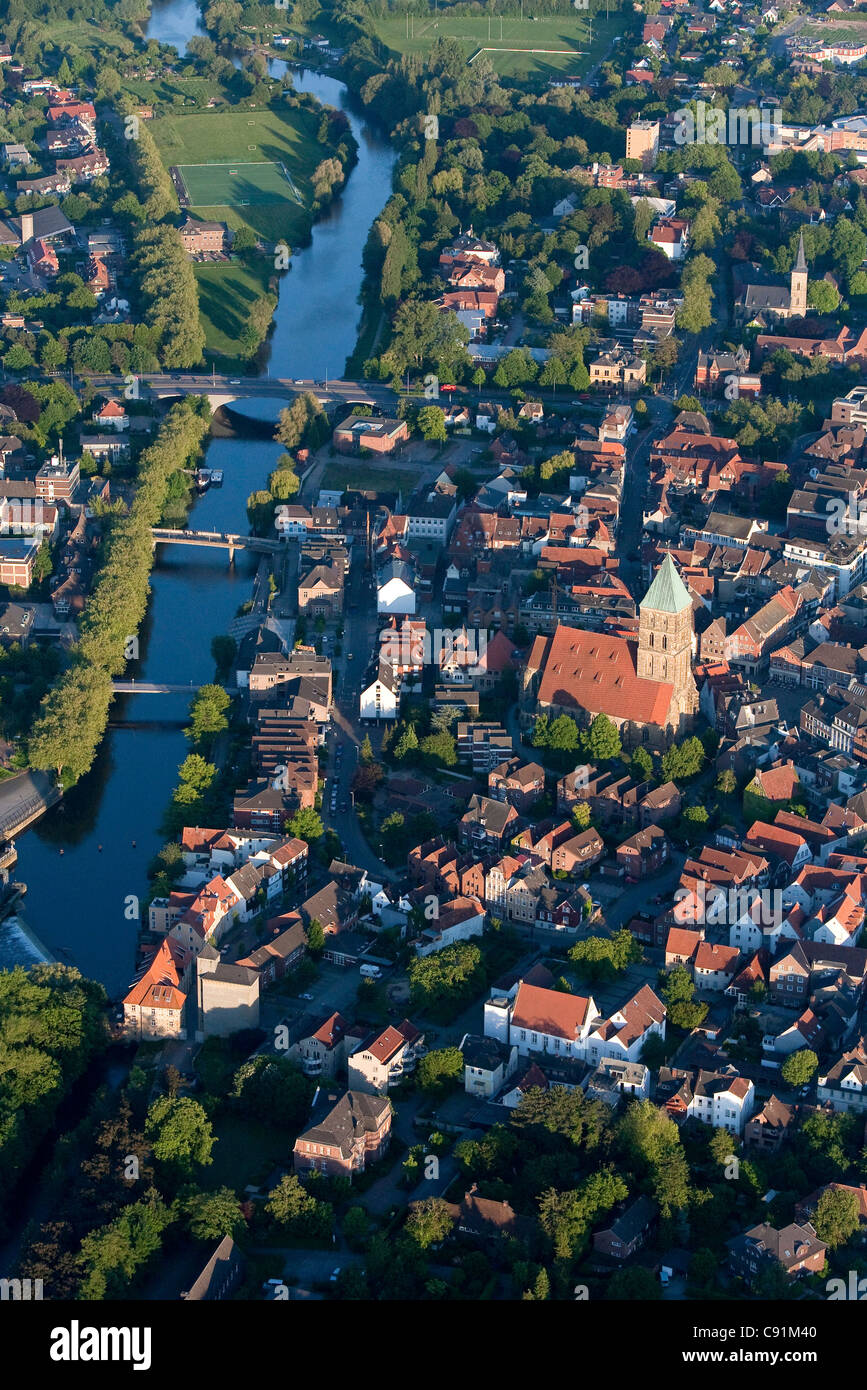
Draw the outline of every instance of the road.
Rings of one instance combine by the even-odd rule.
[[[60,798],[54,777],[47,772],[31,771],[0,782],[0,836],[7,837],[16,833],[37,819]]]

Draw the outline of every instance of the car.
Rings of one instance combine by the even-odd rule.
[[[305,992],[298,995],[299,998],[308,1002],[312,1002],[314,998],[313,994],[309,992]]]
[[[329,1277],[329,1282],[336,1283],[341,1273],[341,1267],[338,1266],[334,1269]]]
[[[263,1292],[267,1292],[275,1288],[282,1287],[284,1283],[283,1278],[272,1277],[263,1282],[262,1288]]]
[[[241,383],[240,379],[231,379],[228,384],[235,386],[236,385],[240,385]]]
[[[354,659],[354,655],[351,651],[347,656],[347,660],[351,661],[352,660]]]

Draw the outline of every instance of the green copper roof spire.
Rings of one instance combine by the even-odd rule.
[[[690,595],[673,562],[670,555],[666,555],[639,607],[672,614],[679,613],[692,605]]]

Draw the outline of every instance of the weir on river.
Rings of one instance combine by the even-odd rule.
[[[123,695],[112,708],[112,717],[122,725],[109,730],[91,773],[32,829],[19,838],[16,877],[29,886],[23,909],[28,924],[56,957],[77,964],[86,975],[101,980],[113,996],[126,989],[132,976],[138,923],[124,916],[127,895],[146,896],[148,863],[164,841],[158,828],[189,747],[180,726],[189,704],[188,695],[160,695],[160,723],[154,720],[154,697]],[[393,155],[386,141],[353,112],[345,86],[333,77],[310,71],[292,73],[296,87],[333,106],[345,107],[358,145],[358,161],[343,192],[313,230],[312,244],[296,255],[282,283],[270,349],[271,374],[305,380],[341,375],[356,339],[362,252],[369,228],[390,195]],[[149,684],[195,686],[213,678],[212,638],[226,631],[239,606],[249,597],[259,557],[239,550],[230,569],[224,551],[172,545],[157,548],[149,610],[140,634],[141,660],[131,664],[128,675]],[[193,502],[188,527],[197,531],[232,533],[247,531],[247,495],[264,485],[283,447],[272,441],[211,439],[206,465],[224,470],[224,485]],[[146,36],[184,48],[184,40],[201,29],[195,0],[155,0]],[[257,419],[275,418],[275,402],[251,400],[245,410]],[[270,68],[279,77],[287,66],[276,60]]]

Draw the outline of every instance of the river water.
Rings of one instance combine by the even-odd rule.
[[[188,748],[180,728],[111,728],[90,774],[65,797],[63,804],[19,838],[16,878],[28,884],[23,913],[30,927],[58,959],[78,965],[85,975],[101,980],[113,996],[127,987],[134,964],[137,922],[125,915],[128,896],[146,894],[146,868],[163,841],[158,827]],[[349,106],[347,89],[333,77],[309,70],[293,73],[296,87],[331,105],[346,108],[360,153],[343,195],[314,228],[312,244],[297,255],[282,284],[271,345],[270,368],[274,375],[308,379],[340,374],[356,340],[362,251],[369,227],[390,194],[393,156],[388,144]],[[212,679],[211,640],[226,629],[240,604],[251,595],[256,559],[241,552],[230,569],[225,552],[160,546],[151,579],[152,597],[141,639],[141,660],[131,666],[130,675],[149,682],[196,683]],[[224,470],[224,485],[195,500],[189,524],[194,529],[247,531],[245,504],[250,492],[263,485],[282,447],[269,441],[213,439],[208,446],[207,466]],[[146,36],[180,47],[201,26],[194,0],[155,0]],[[112,713],[128,721],[184,718],[188,697],[139,695],[116,701]],[[0,927],[0,962],[8,961],[10,944]],[[274,62],[273,72],[280,76],[286,64]]]

